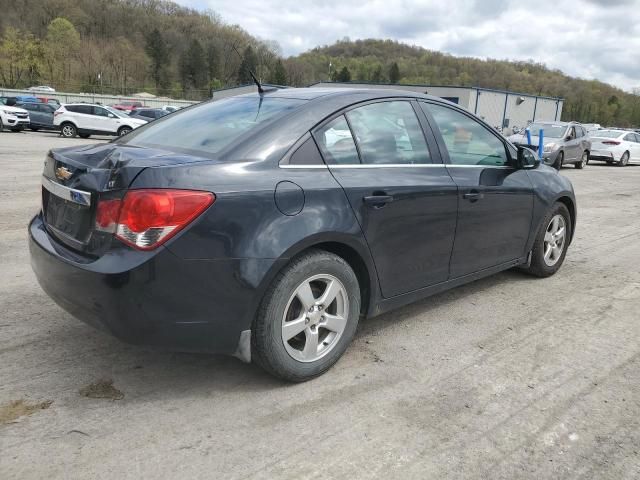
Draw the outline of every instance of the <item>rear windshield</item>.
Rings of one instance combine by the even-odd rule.
[[[208,156],[218,152],[242,135],[249,132],[260,124],[284,115],[289,111],[303,104],[306,100],[281,98],[261,98],[253,97],[236,97],[213,102],[208,102],[173,114],[139,129],[123,138],[123,142],[129,145],[163,149],[183,153]]]
[[[592,137],[611,138],[617,138],[627,132],[625,132],[610,130],[597,130],[599,131],[589,133]]]

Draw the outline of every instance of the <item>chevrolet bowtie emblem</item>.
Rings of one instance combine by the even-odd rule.
[[[72,176],[72,172],[65,167],[63,166],[59,166],[61,167],[56,168],[55,173],[56,177],[61,180],[67,180]]]

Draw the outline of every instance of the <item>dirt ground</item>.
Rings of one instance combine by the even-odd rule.
[[[579,212],[577,233],[561,271],[551,279],[539,280],[511,271],[451,291],[361,324],[355,341],[342,360],[325,376],[301,385],[284,384],[233,358],[174,353],[124,344],[77,321],[54,304],[39,288],[28,262],[26,224],[39,207],[40,173],[47,148],[88,142],[62,139],[52,133],[0,133],[0,416],[10,414],[12,420],[0,425],[0,479],[89,478],[325,479],[329,478],[470,479],[560,478],[609,479],[640,478],[640,167],[619,168],[593,164],[581,171],[566,167],[561,171],[575,183]],[[17,417],[7,410],[18,401],[28,413]]]

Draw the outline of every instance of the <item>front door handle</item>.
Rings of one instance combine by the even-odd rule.
[[[476,190],[471,190],[463,195],[463,198],[473,203],[483,198],[484,196],[483,194]]]
[[[374,195],[362,197],[365,204],[370,205],[374,207],[379,208],[393,201],[393,196],[384,194],[374,194]]]

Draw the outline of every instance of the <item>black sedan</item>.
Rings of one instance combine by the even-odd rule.
[[[41,211],[29,224],[31,263],[43,289],[69,313],[128,342],[161,345],[180,350],[223,353],[254,361],[273,374],[292,381],[303,381],[323,373],[337,361],[352,340],[360,317],[371,317],[425,297],[516,266],[542,278],[553,274],[561,267],[576,224],[576,203],[571,183],[551,168],[541,164],[530,150],[517,149],[478,118],[455,105],[431,96],[388,90],[287,89],[205,103],[158,120],[108,144],[51,150],[45,161]]]

